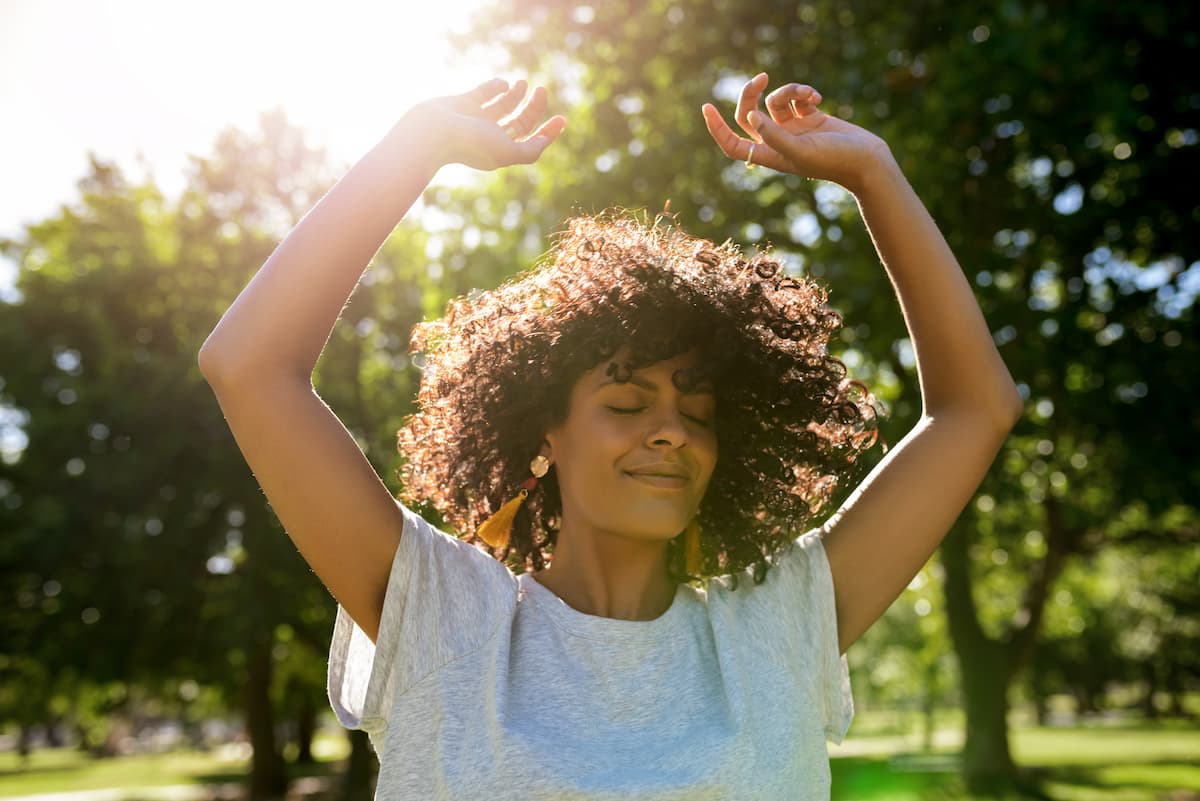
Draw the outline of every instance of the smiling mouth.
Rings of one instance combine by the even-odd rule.
[[[642,483],[662,489],[681,489],[687,486],[688,482],[686,478],[678,476],[657,475],[644,473],[631,473],[627,472],[626,475]]]

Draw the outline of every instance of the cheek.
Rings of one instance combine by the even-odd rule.
[[[603,409],[591,419],[590,431],[592,436],[598,443],[601,448],[625,447],[630,440],[635,440],[639,437],[636,416],[626,417]]]
[[[699,452],[703,452],[711,460],[715,460],[719,450],[719,438],[715,429],[709,427],[705,427],[697,430],[693,440],[693,447]]]
[[[573,483],[579,491],[585,491],[597,481],[609,480],[616,472],[628,453],[638,443],[634,426],[615,415],[595,414],[579,419],[579,424],[565,443],[568,455],[565,460],[577,478]]]

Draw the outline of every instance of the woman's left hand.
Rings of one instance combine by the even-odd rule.
[[[751,138],[740,137],[727,124],[719,111],[710,103],[703,104],[702,111],[709,131],[725,154],[735,159],[810,178],[834,181],[854,193],[858,192],[866,175],[883,161],[892,158],[890,148],[882,138],[860,127],[822,111],[817,107],[822,98],[819,92],[809,85],[793,83],[782,85],[767,96],[766,105],[770,117],[757,110],[758,101],[768,82],[767,73],[760,73],[744,85],[736,110],[736,121]]]

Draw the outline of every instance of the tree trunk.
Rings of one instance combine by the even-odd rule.
[[[935,662],[931,662],[926,666],[922,705],[923,731],[923,749],[928,752],[933,751],[936,722],[935,717],[936,703],[939,687],[937,679],[937,667]]]
[[[61,715],[55,715],[48,718],[45,724],[45,732],[47,747],[52,748],[62,748],[65,744],[65,739],[62,732],[62,726],[65,718]]]
[[[1170,702],[1168,714],[1177,718],[1190,718],[1191,714],[1184,705],[1184,701],[1186,694],[1186,685],[1183,666],[1177,661],[1173,659],[1166,662],[1165,669],[1166,674],[1164,684],[1169,696]]]
[[[312,753],[312,743],[315,732],[316,716],[316,708],[312,700],[311,692],[301,690],[296,716],[298,754],[296,760],[297,764],[312,764],[314,761]]]
[[[253,752],[248,792],[249,801],[263,801],[283,798],[287,789],[287,779],[282,758],[277,747],[274,726],[274,718],[270,696],[273,638],[267,637],[253,648],[249,666],[249,679],[246,690],[246,705],[249,734]]]
[[[18,723],[18,752],[21,758],[23,767],[27,765],[32,751],[32,726],[23,720]]]
[[[1153,701],[1158,684],[1156,666],[1154,660],[1146,659],[1141,662],[1143,676],[1145,683],[1145,691],[1138,703],[1143,715],[1147,720],[1152,721],[1158,719],[1158,711]]]
[[[77,741],[76,750],[85,753],[90,752],[92,747],[91,734],[88,727],[77,721],[74,725]]]
[[[1030,671],[1028,684],[1031,702],[1034,709],[1036,724],[1043,727],[1048,724],[1049,710],[1047,697],[1049,690],[1044,661],[1045,655],[1041,653],[1040,658],[1033,659],[1028,667]]]
[[[999,794],[1015,790],[1037,798],[1047,797],[1033,778],[1018,770],[1011,757],[1007,733],[1008,688],[1017,670],[1029,661],[1050,585],[1061,570],[1062,554],[1052,547],[1046,561],[1034,567],[1021,610],[1009,636],[1000,640],[992,640],[982,630],[973,596],[968,547],[969,516],[963,515],[952,527],[941,547],[948,626],[960,667],[966,717],[966,736],[962,756],[963,778],[969,792],[982,795]]]
[[[351,749],[342,783],[342,801],[371,801],[378,757],[372,751],[368,735],[362,730],[347,730]]]
[[[1077,683],[1071,688],[1076,701],[1077,715],[1081,720],[1090,717],[1094,717],[1097,711],[1095,700],[1089,687],[1081,683]]]
[[[1008,696],[1008,670],[1002,655],[997,653],[993,659],[983,658],[970,669],[963,667],[963,689],[968,723],[963,758],[968,781],[968,789],[972,792],[983,792],[1007,785],[1018,773],[1010,754],[1007,726]]]

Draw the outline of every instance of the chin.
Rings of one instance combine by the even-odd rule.
[[[655,516],[652,520],[646,516],[630,521],[624,525],[615,522],[610,530],[633,532],[627,537],[634,539],[652,541],[668,541],[679,535],[686,527],[688,519],[672,517],[667,518]]]

